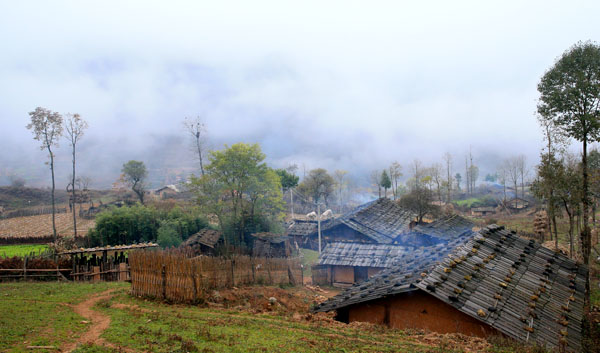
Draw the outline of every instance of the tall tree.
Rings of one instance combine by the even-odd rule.
[[[441,165],[437,163],[434,163],[431,168],[429,168],[431,179],[436,188],[437,198],[440,203],[442,200],[442,188],[443,184],[442,169]]]
[[[222,231],[228,235],[236,246],[245,242],[247,219],[254,223],[254,217],[259,215],[271,218],[276,224],[282,220],[283,202],[281,188],[281,180],[277,173],[267,166],[264,161],[266,157],[262,152],[258,144],[237,143],[220,151],[211,151],[209,155],[209,162],[206,167],[205,175],[198,178],[192,178],[191,188],[197,196],[200,205],[217,216]]]
[[[588,144],[599,140],[600,136],[600,47],[596,44],[590,42],[580,43],[575,45],[565,52],[543,76],[538,85],[540,96],[537,111],[543,119],[549,120],[569,136],[582,143],[582,192],[583,214],[583,230],[581,236],[582,251],[585,265],[589,264],[591,245],[591,233],[589,225],[589,211],[590,205],[587,154]],[[589,277],[586,286],[587,291],[586,299],[589,304]]]
[[[77,238],[76,204],[77,203],[75,183],[76,185],[76,146],[77,144],[84,134],[84,131],[88,126],[87,122],[81,118],[79,114],[68,114],[65,123],[65,129],[67,132],[67,138],[72,148],[72,169],[71,190],[72,208],[74,232],[74,237]]]
[[[51,194],[53,239],[56,243],[57,237],[55,218],[55,184],[54,161],[54,155],[52,148],[58,145],[59,138],[62,136],[63,128],[63,117],[57,112],[53,112],[47,109],[38,106],[35,110],[29,113],[31,121],[26,127],[34,133],[34,139],[40,141],[42,150],[46,149],[49,155],[52,185]]]
[[[186,117],[184,121],[184,127],[188,133],[192,136],[194,143],[194,149],[197,154],[201,175],[204,175],[204,167],[203,162],[205,158],[206,140],[207,132],[206,127],[202,119],[199,116],[193,119]]]
[[[392,186],[390,177],[389,176],[385,168],[381,174],[380,182],[379,182],[382,188],[384,188],[384,197],[387,198],[387,189],[388,189]]]
[[[446,189],[447,193],[446,202],[449,203],[451,202],[452,186],[453,183],[451,173],[452,175],[452,155],[448,152],[444,154],[443,158],[445,162],[446,166],[447,179],[446,182]]]
[[[457,187],[457,189],[460,193],[461,189],[460,185],[461,183],[462,177],[460,173],[456,173],[455,177],[454,177],[456,181]]]
[[[519,173],[521,184],[521,198],[525,199],[525,177],[526,177],[528,173],[526,165],[526,156],[522,154],[518,156],[517,155],[516,160],[517,168]]]
[[[321,201],[327,203],[329,196],[333,193],[334,189],[335,181],[324,168],[312,169],[299,185],[298,188],[300,192],[312,198],[313,202],[317,203]]]
[[[389,174],[392,184],[393,197],[395,201],[399,196],[398,193],[398,186],[399,180],[402,175],[402,168],[399,162],[395,161],[390,165],[389,170]]]
[[[123,179],[131,188],[138,197],[141,203],[144,204],[144,199],[146,187],[145,183],[148,173],[145,164],[141,161],[130,160],[122,166],[122,171]]]
[[[334,173],[334,177],[336,184],[338,194],[339,214],[344,213],[342,212],[343,206],[343,192],[344,190],[347,186],[346,176],[348,173],[348,171],[342,170],[336,170]]]
[[[508,180],[513,183],[514,190],[515,194],[514,196],[515,208],[517,205],[518,190],[519,174],[519,165],[517,157],[511,157],[511,158],[504,160],[504,169],[507,173]]]

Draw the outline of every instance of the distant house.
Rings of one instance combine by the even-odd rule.
[[[401,236],[404,241],[402,245],[386,244],[369,244],[338,242],[334,242],[327,245],[319,257],[318,265],[313,267],[313,273],[318,272],[313,280],[314,284],[328,284],[338,287],[346,287],[355,283],[359,283],[371,277],[384,269],[406,264],[410,264],[423,259],[434,261],[446,255],[458,245],[464,243],[474,236],[473,223],[459,216],[449,216],[428,225],[414,227],[419,230]]]
[[[394,240],[394,244],[416,247],[435,245],[441,243],[447,243],[463,236],[471,231],[475,225],[472,221],[458,215],[449,215],[430,223],[417,225],[408,233],[402,234]]]
[[[197,255],[204,254],[214,254],[217,247],[223,243],[223,238],[222,233],[216,230],[210,229],[202,229],[197,233],[189,237],[186,241],[181,244],[182,247],[190,247],[194,250]]]
[[[524,199],[515,197],[515,198],[508,200],[505,202],[505,206],[510,209],[515,211],[519,211],[525,209],[529,207],[529,201],[528,201]]]
[[[552,350],[571,351],[581,351],[583,312],[585,286],[588,269],[565,256],[544,247],[534,241],[521,238],[515,233],[493,224],[481,230],[467,242],[452,249],[449,255],[432,252],[415,253],[412,258],[407,257],[405,262],[381,271],[364,282],[356,284],[313,308],[314,312],[336,311],[336,319],[345,322],[370,322],[401,329],[421,329],[444,333],[457,333],[485,337],[492,335],[502,335],[519,341],[536,343]]]
[[[269,233],[256,233],[252,234],[253,240],[252,256],[257,257],[290,257],[295,251],[290,241],[290,237]]]
[[[166,185],[154,191],[154,195],[158,197],[163,199],[167,198],[172,197],[178,194],[179,192],[178,188],[174,185]]]
[[[496,212],[496,208],[494,207],[473,207],[475,208],[471,208],[471,215],[477,217],[484,217],[491,214],[495,214]]]
[[[348,242],[378,244],[392,244],[395,238],[402,234],[409,232],[415,224],[415,215],[401,207],[397,203],[386,198],[380,199],[364,204],[338,218],[331,219],[321,222],[322,248],[327,244],[333,242]],[[287,235],[301,238],[299,245],[306,248],[318,249],[318,240],[317,223],[313,221],[303,221],[292,224],[288,230]]]

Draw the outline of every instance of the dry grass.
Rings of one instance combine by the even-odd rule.
[[[52,214],[23,217],[12,218],[0,220],[0,238],[44,238],[52,235]],[[57,231],[60,236],[73,236],[73,221],[71,213],[62,213],[56,215],[56,225]],[[87,234],[88,230],[94,227],[96,221],[92,220],[82,219],[77,217],[77,225],[78,235],[83,235]]]

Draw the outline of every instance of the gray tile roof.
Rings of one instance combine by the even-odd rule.
[[[431,223],[419,225],[413,228],[411,232],[400,235],[394,241],[396,244],[408,246],[428,246],[448,241],[461,236],[471,231],[475,225],[473,222],[459,215],[450,215],[437,220]]]
[[[191,236],[181,246],[192,246],[200,244],[204,245],[213,249],[221,237],[222,233],[218,231],[210,229],[202,229],[197,233]]]
[[[405,256],[415,250],[413,247],[408,247],[395,245],[381,244],[368,244],[337,242],[327,244],[319,257],[318,261],[319,265],[365,266],[366,267],[382,267],[386,268],[391,267],[398,263]]]
[[[579,351],[581,347],[584,287],[588,269],[563,255],[543,247],[534,241],[521,238],[514,233],[497,226],[489,226],[478,232],[477,236],[462,244],[451,240],[447,246],[437,245],[414,253],[412,257],[406,257],[406,262],[380,272],[366,281],[351,287],[338,295],[315,307],[313,311],[329,311],[403,292],[420,289],[455,307],[462,312],[490,325],[511,338],[528,342],[537,342],[550,348],[565,346],[568,350]]]
[[[449,254],[456,246],[457,246],[476,234],[472,232],[463,237],[455,239],[447,243],[443,243],[428,247],[413,248],[409,251],[403,252],[402,255],[395,259],[396,264],[392,267],[384,270],[363,282],[355,284],[338,295],[312,309],[317,312],[335,310],[351,305],[376,299],[386,296],[400,293],[408,291],[416,290],[415,283],[421,279],[423,274],[435,267],[439,261]]]
[[[480,236],[455,250],[452,259],[447,258],[434,269],[417,287],[446,302],[461,311],[492,326],[508,336],[521,341],[535,342],[553,349],[563,345],[570,350],[579,351],[581,347],[583,308],[587,267],[577,263],[565,256],[543,247],[537,242],[518,237],[515,233],[498,226],[490,226],[479,231]]]

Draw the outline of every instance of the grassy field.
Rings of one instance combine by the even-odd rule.
[[[49,249],[47,245],[35,244],[24,244],[22,245],[0,245],[0,257],[7,257],[20,256],[20,257],[32,254],[39,254]]]
[[[92,309],[110,318],[110,323],[97,341],[88,344],[84,342],[78,345],[76,352],[108,352],[131,351],[174,352],[462,352],[466,351],[499,352],[527,351],[521,346],[502,346],[480,339],[454,335],[442,335],[418,332],[405,332],[364,323],[345,324],[337,322],[325,315],[313,315],[288,309],[278,304],[268,311],[249,310],[248,306],[231,308],[210,305],[206,307],[174,305],[132,297],[128,294],[129,284],[121,283],[83,284],[39,283],[3,283],[0,287],[0,352],[25,352],[28,346],[52,346],[63,349],[80,341],[79,337],[96,324],[74,313],[72,306],[96,293],[113,290],[109,297],[98,302]]]
[[[126,284],[120,283],[82,284],[60,283],[6,283],[0,284],[0,351],[18,352],[25,351],[27,346],[60,346],[65,343],[72,342],[86,329],[86,325],[81,323],[82,318],[75,314],[69,306],[84,299],[91,294],[113,288],[126,288]]]

